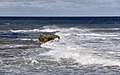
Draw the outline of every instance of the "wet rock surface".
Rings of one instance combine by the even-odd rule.
[[[44,43],[55,39],[56,38],[60,39],[61,38],[57,35],[53,34],[41,34],[39,37],[39,41]]]

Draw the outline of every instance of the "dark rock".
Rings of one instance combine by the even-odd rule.
[[[57,35],[53,34],[41,34],[39,37],[39,41],[44,43],[55,39],[56,38],[60,39],[61,38]]]

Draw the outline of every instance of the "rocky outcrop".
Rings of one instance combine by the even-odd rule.
[[[61,38],[57,35],[53,34],[41,34],[39,37],[39,41],[44,43],[55,39],[56,38],[60,39]]]

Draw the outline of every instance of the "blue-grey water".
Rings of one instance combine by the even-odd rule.
[[[0,75],[119,75],[120,73],[120,17],[0,17]],[[56,39],[45,43],[41,43],[38,39],[40,34],[42,34],[43,33],[48,33],[55,34],[60,36],[60,40]]]

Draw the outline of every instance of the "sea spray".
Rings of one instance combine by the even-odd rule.
[[[45,43],[46,44],[43,44],[40,46],[52,49],[50,52],[46,53],[45,54],[45,55],[49,55],[53,57],[58,61],[62,58],[69,58],[67,59],[71,58],[75,60],[77,62],[83,65],[95,64],[108,65],[120,65],[119,60],[115,59],[117,60],[113,59],[109,58],[109,59],[103,56],[104,57],[99,56],[94,54],[94,51],[90,48],[84,47],[82,44],[82,42],[88,40],[92,40],[94,43],[94,39],[99,39],[103,37],[110,37],[112,38],[117,37],[120,35],[108,34],[110,35],[104,34],[103,35],[99,33],[93,33],[87,30],[88,31],[84,31],[87,29],[70,28],[65,28],[67,29],[62,28],[60,29],[53,29],[53,31],[55,30],[59,30],[61,31],[57,33],[55,33],[61,37],[61,40],[60,38],[59,42],[54,41]]]

